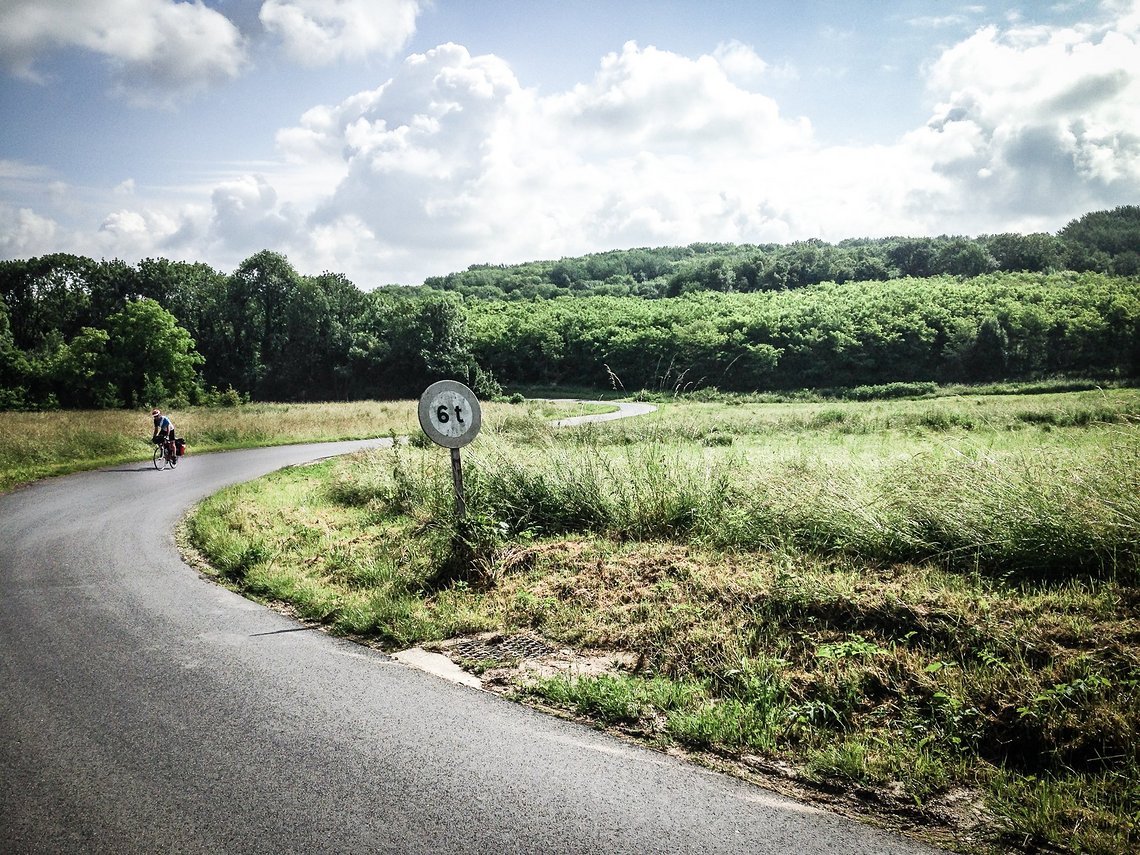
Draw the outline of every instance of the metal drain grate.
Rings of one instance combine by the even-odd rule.
[[[495,637],[487,639],[468,639],[457,642],[447,651],[453,659],[464,659],[476,661],[491,661],[500,663],[514,660],[543,657],[554,653],[555,649],[538,638],[526,635],[517,635],[508,637]]]

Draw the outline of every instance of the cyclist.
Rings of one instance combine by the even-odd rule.
[[[154,433],[151,441],[156,444],[164,444],[168,455],[173,457],[176,453],[175,444],[175,431],[173,423],[170,418],[162,413],[160,409],[155,408],[152,412],[152,416],[154,424]]]

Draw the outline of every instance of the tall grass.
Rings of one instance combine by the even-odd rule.
[[[1032,448],[996,453],[983,446],[959,445],[952,456],[919,454],[891,463],[848,461],[845,466],[799,454],[757,468],[735,449],[707,449],[699,453],[661,442],[640,443],[607,452],[587,441],[568,447],[551,445],[521,453],[517,445],[488,443],[469,462],[465,476],[470,513],[502,524],[511,531],[547,535],[582,533],[626,539],[666,538],[696,541],[723,548],[792,549],[878,562],[934,562],[949,569],[1038,576],[1135,574],[1140,543],[1140,435],[1124,432],[1106,437],[1096,449]],[[446,519],[450,501],[449,470],[397,450],[386,464],[394,474],[404,506],[416,501]]]
[[[37,478],[145,458],[151,454],[152,421],[148,411],[101,410],[97,411],[15,412],[0,413],[0,490]],[[189,408],[172,413],[178,434],[186,438],[191,454],[216,450],[302,442],[353,439],[409,432],[415,419],[413,402],[361,402],[345,404],[258,404],[227,408]]]
[[[151,425],[149,413],[117,411],[61,411],[63,412],[0,413],[0,491],[37,478],[135,459],[141,459],[150,453],[149,440]]]
[[[989,396],[972,394],[920,400],[799,402],[759,404],[737,399],[727,403],[688,403],[663,406],[657,415],[614,425],[599,437],[609,445],[622,445],[651,440],[688,443],[720,435],[750,446],[771,441],[781,446],[793,437],[814,439],[824,434],[851,437],[868,436],[878,445],[886,434],[904,437],[1015,434],[1038,428],[1046,432],[1057,427],[1140,424],[1140,389],[1103,390],[1062,394],[1052,393],[1028,396]]]

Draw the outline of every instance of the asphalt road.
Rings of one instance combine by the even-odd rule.
[[[455,853],[906,853],[928,851],[906,841],[733,780],[424,673],[377,653],[314,631],[203,580],[179,558],[171,532],[190,505],[224,486],[291,464],[358,448],[358,442],[189,456],[172,472],[140,463],[45,481],[0,497],[0,852],[213,853],[360,852]]]

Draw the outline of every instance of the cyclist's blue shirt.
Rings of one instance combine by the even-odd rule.
[[[172,424],[168,417],[163,416],[157,426],[156,430],[161,431],[167,431],[172,428]]]

